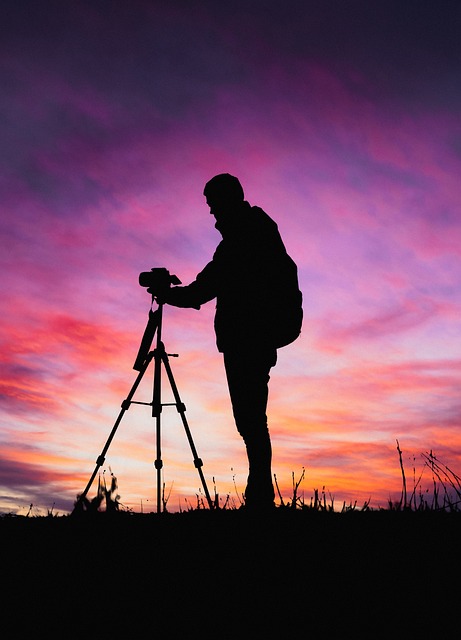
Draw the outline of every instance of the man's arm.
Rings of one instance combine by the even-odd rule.
[[[169,289],[162,301],[173,306],[184,308],[191,308],[200,309],[200,306],[216,297],[217,293],[216,274],[216,266],[212,261],[200,272],[192,283],[186,286],[177,286]]]

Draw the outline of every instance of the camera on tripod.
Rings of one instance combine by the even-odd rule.
[[[177,356],[177,354],[168,354],[161,338],[162,333],[163,303],[161,299],[171,286],[181,284],[180,280],[175,275],[171,275],[166,268],[154,268],[147,272],[142,272],[139,276],[139,283],[142,287],[146,287],[156,300],[159,307],[154,311],[150,308],[148,320],[133,369],[138,370],[138,375],[128,395],[121,405],[121,410],[103,449],[96,461],[96,466],[82,494],[78,496],[74,508],[74,512],[84,508],[87,494],[100,468],[105,463],[105,456],[113,439],[124,414],[132,404],[146,405],[152,407],[152,415],[156,420],[157,455],[154,465],[157,472],[157,511],[162,512],[162,475],[163,462],[161,458],[161,421],[162,407],[174,405],[180,415],[194,459],[194,465],[199,474],[203,488],[210,510],[215,506],[211,498],[202,469],[203,463],[196,450],[185,414],[186,408],[180,397],[179,392],[169,362],[169,356]],[[134,401],[133,397],[152,359],[154,359],[154,376],[152,402]],[[161,378],[162,364],[166,371],[175,402],[162,403],[161,395],[162,391]],[[151,350],[152,343],[156,333],[156,344],[155,349]]]
[[[151,271],[145,272],[141,272],[139,276],[139,282],[140,286],[148,288],[148,292],[156,297],[161,296],[163,292],[167,291],[172,285],[179,285],[182,283],[176,275],[171,275],[169,271],[165,268],[152,268]]]

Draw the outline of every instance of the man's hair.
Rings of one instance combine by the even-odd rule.
[[[244,201],[244,192],[239,180],[235,177],[227,173],[215,175],[210,181],[205,184],[204,193],[205,197],[212,199],[226,200],[231,201]]]

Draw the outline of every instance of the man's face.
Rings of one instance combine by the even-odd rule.
[[[226,200],[221,200],[216,198],[211,198],[207,197],[206,200],[207,204],[210,208],[210,214],[214,216],[216,219],[218,221],[224,218],[230,209],[229,204]]]

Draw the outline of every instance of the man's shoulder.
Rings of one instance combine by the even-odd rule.
[[[258,206],[249,206],[249,217],[251,222],[261,228],[269,230],[276,232],[278,231],[278,226],[276,222],[267,214],[265,210]]]

